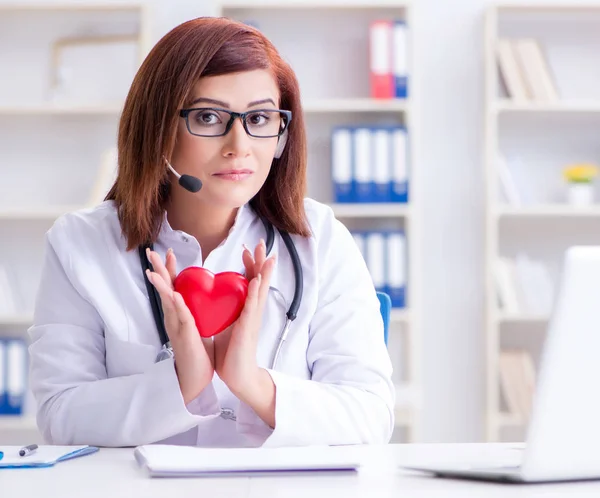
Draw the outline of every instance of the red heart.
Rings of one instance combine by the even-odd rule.
[[[208,338],[221,332],[231,325],[240,315],[246,300],[248,288],[248,281],[242,274],[235,272],[224,272],[215,274],[204,268],[192,266],[182,270],[177,276],[174,282],[174,290],[180,293],[194,318],[200,336]]]

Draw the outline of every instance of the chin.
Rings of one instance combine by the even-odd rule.
[[[251,191],[253,192],[226,192],[228,193],[219,192],[218,194],[211,196],[209,202],[215,205],[221,206],[224,208],[229,208],[233,209],[238,208],[245,204],[249,202],[256,193],[257,192]]]

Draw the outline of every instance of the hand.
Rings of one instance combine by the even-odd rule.
[[[214,337],[215,370],[221,379],[238,398],[242,400],[248,399],[258,384],[257,378],[262,375],[256,361],[257,346],[264,308],[268,294],[270,278],[275,264],[274,255],[266,260],[266,246],[262,239],[255,249],[254,258],[248,247],[244,250],[242,258],[246,271],[246,276],[249,281],[248,292],[244,307],[238,319],[227,329]]]
[[[175,355],[175,366],[182,395],[186,405],[198,396],[202,391],[212,380],[214,372],[214,352],[211,340],[201,338],[197,329],[194,319],[181,294],[174,291],[173,283],[176,276],[176,259],[172,249],[167,250],[165,265],[157,253],[147,248],[147,256],[155,271],[146,271],[147,276],[160,295],[164,315],[165,327]]]

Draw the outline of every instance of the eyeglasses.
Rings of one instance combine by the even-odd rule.
[[[230,131],[235,119],[240,118],[247,134],[252,137],[267,138],[280,136],[286,129],[292,117],[291,111],[274,109],[259,109],[240,113],[218,108],[192,108],[180,110],[180,116],[186,119],[187,130],[193,135],[204,137],[213,137],[224,136]]]

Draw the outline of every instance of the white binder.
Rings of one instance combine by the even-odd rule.
[[[370,128],[356,128],[353,133],[354,145],[354,174],[356,202],[371,202],[372,196],[372,170],[371,166],[372,158],[372,134]]]
[[[367,264],[374,286],[377,291],[385,291],[386,283],[386,271],[385,238],[383,233],[379,232],[370,232],[367,234],[366,241]]]
[[[402,308],[406,306],[406,293],[407,271],[406,272],[407,263],[406,236],[402,231],[388,233],[387,241],[387,273],[388,277],[387,286],[387,290],[390,296],[392,303],[392,307],[398,308]]]
[[[392,167],[391,160],[391,149],[392,137],[390,131],[384,128],[374,128],[373,134],[373,202],[389,202],[391,198],[391,171]]]
[[[6,369],[6,355],[5,340],[0,338],[0,415],[7,414],[6,397],[6,376],[7,378]]]
[[[6,344],[7,381],[6,386],[6,400],[7,412],[10,414],[21,414],[26,392],[27,356],[26,346],[24,341],[19,339],[9,339]]]

